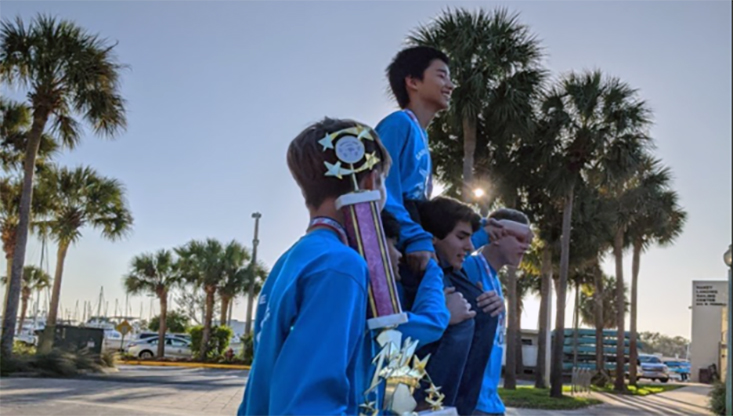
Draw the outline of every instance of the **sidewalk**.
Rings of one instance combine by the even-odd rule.
[[[711,390],[711,386],[700,384],[692,384],[692,385],[668,392],[641,397],[635,396],[614,395],[603,393],[591,393],[591,397],[604,401],[604,404],[573,411],[558,411],[511,408],[507,409],[506,416],[556,416],[605,415],[662,415],[666,416],[685,415],[698,415],[711,416],[712,412],[708,408],[708,394]]]

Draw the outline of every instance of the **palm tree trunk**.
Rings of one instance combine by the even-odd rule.
[[[624,354],[625,344],[624,300],[623,281],[623,248],[624,232],[621,227],[615,233],[613,251],[615,259],[616,282],[617,316],[617,330],[616,373],[615,377],[614,390],[620,392],[625,391],[625,352]],[[629,363],[631,368],[633,363]]]
[[[637,312],[638,278],[640,267],[640,256],[642,249],[642,242],[637,239],[634,243],[633,247],[632,268],[631,298],[630,325],[630,369],[629,384],[636,386],[637,380],[636,363],[638,358],[637,343]],[[621,308],[623,311],[623,303]]]
[[[28,142],[25,153],[23,185],[19,208],[19,220],[16,230],[16,239],[11,270],[7,289],[8,293],[8,299],[3,317],[2,332],[0,339],[0,354],[4,357],[11,357],[12,353],[14,337],[21,286],[22,275],[25,259],[30,222],[33,187],[36,159],[41,140],[41,136],[46,124],[49,114],[47,110],[37,108],[34,112],[33,122],[28,137]]]
[[[463,145],[464,150],[463,167],[463,185],[462,194],[464,202],[469,202],[472,197],[473,174],[474,164],[474,159],[476,144],[476,118],[474,117],[464,116],[462,122],[464,138]]]
[[[546,241],[542,252],[540,303],[538,341],[538,350],[535,387],[539,389],[547,388],[545,371],[546,361],[547,343],[548,323],[549,299],[552,281],[552,253],[550,244]]]
[[[599,265],[597,265],[594,272],[594,294],[593,296],[595,304],[594,318],[595,324],[596,356],[596,364],[597,372],[605,373],[604,342],[604,337],[603,298],[604,289],[603,284],[603,273]],[[605,384],[605,377],[598,377],[599,383],[603,382]]]
[[[517,306],[516,269],[513,267],[507,267],[507,291],[508,307],[509,311],[507,315],[508,321],[506,341],[507,339],[506,354],[505,372],[504,379],[504,388],[512,390],[516,389],[517,348],[518,327],[517,314]]]
[[[521,324],[521,318],[522,310],[521,305],[518,305],[517,318],[517,324],[516,349],[516,374],[520,379],[524,374],[525,370],[523,360],[523,350]]]
[[[207,356],[212,324],[215,295],[216,287],[206,287],[206,302],[204,324],[202,339],[201,349],[199,358],[203,361]]]
[[[46,323],[38,351],[40,353],[48,353],[53,348],[55,329],[57,319],[58,309],[60,298],[61,282],[66,254],[70,243],[60,240],[57,252],[57,259],[53,285],[53,289]]]
[[[558,285],[557,307],[555,329],[555,335],[553,339],[551,371],[551,397],[559,398],[562,397],[564,328],[566,301],[566,295],[569,266],[569,252],[571,227],[574,192],[574,186],[572,186],[566,196],[563,211],[561,250],[560,275]]]
[[[7,280],[5,285],[5,289],[4,300],[2,306],[3,317],[4,315],[5,317],[7,305],[9,297],[9,281],[12,270],[12,254],[8,254],[10,255],[6,255],[6,272]]]
[[[22,290],[21,301],[21,314],[18,326],[17,334],[21,332],[26,317],[28,301],[31,295],[31,290],[25,286]]]
[[[229,307],[230,299],[230,297],[226,295],[222,295],[221,298],[220,324],[222,326],[228,325],[227,324],[227,315]]]
[[[575,296],[574,308],[573,321],[573,368],[577,367],[578,345],[579,317],[580,310],[579,306],[580,300],[580,284],[579,280],[576,281]]]
[[[231,325],[231,324],[233,309],[234,302],[231,300],[230,299],[229,307],[227,324],[228,326]]]
[[[158,343],[156,355],[159,359],[165,356],[165,335],[167,331],[167,291],[164,290],[159,293],[160,307],[159,324],[158,339]]]

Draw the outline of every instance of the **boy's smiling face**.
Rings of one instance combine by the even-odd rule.
[[[453,230],[442,239],[434,238],[434,244],[438,258],[440,259],[442,263],[450,265],[454,270],[460,270],[467,255],[474,250],[471,238],[473,231],[471,224],[466,221],[458,221]]]

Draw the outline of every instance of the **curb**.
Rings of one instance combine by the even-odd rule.
[[[226,369],[237,370],[250,370],[251,366],[247,365],[229,364],[200,363],[190,362],[169,362],[151,361],[131,360],[129,361],[118,361],[118,365],[128,365],[149,366],[172,367],[202,368]]]

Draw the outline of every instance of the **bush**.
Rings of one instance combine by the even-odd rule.
[[[186,316],[176,311],[168,311],[166,315],[166,328],[168,333],[185,333],[189,328],[189,318]],[[153,317],[148,325],[149,330],[157,332],[159,329],[160,319],[160,315]]]
[[[709,393],[710,399],[710,407],[712,411],[715,415],[725,415],[726,397],[726,391],[725,384],[720,382],[714,384],[712,391]]]
[[[85,371],[101,372],[104,367],[114,367],[115,362],[114,353],[106,353],[101,355],[91,354],[87,348],[75,351],[70,351],[56,348],[45,354],[39,354],[19,353],[0,361],[0,372],[3,376],[15,373],[36,373],[41,376],[62,377],[71,377]]]
[[[233,331],[228,326],[217,326],[211,328],[211,333],[208,345],[206,349],[207,353],[206,354],[207,358],[215,359],[217,357],[222,355],[226,350],[233,335]],[[192,344],[192,351],[196,356],[201,350],[201,346],[203,335],[203,326],[200,325],[190,328],[189,333],[191,334]]]
[[[251,333],[242,336],[243,345],[244,343],[241,357],[245,365],[250,365],[252,362],[254,353],[253,340],[253,332],[249,332]]]

